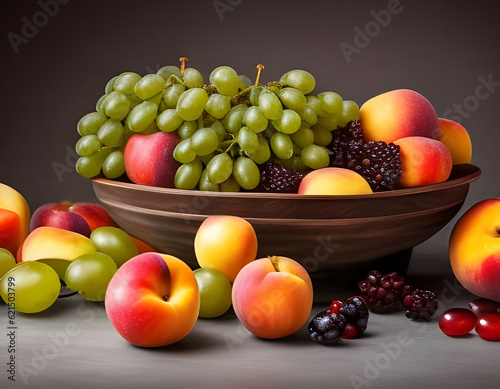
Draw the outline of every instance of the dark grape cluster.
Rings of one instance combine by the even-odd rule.
[[[308,171],[306,170],[293,169],[293,170],[288,169],[278,162],[273,159],[269,159],[266,163],[260,166],[260,183],[257,189],[259,191],[275,193],[297,193],[301,181]]]
[[[362,128],[359,120],[348,122],[347,126],[338,129],[332,132],[333,138],[331,143],[328,147],[330,154],[331,166],[347,168],[355,171],[366,179],[374,192],[395,189],[401,175],[401,168],[399,146],[392,143],[388,143],[380,141],[371,141],[367,142],[364,137]]]

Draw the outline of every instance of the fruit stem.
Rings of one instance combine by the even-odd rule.
[[[268,256],[273,266],[277,272],[280,272],[279,265],[279,257],[277,256]]]
[[[260,64],[259,63],[256,67],[258,70],[257,76],[256,77],[255,86],[258,86],[259,84],[259,83],[261,72],[264,68],[264,65]]]
[[[186,57],[181,57],[180,56],[179,61],[181,61],[181,64],[180,73],[182,77],[185,69],[185,65],[188,60],[188,58]]]

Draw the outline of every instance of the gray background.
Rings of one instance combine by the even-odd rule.
[[[276,80],[287,71],[298,67],[310,71],[317,79],[317,91],[332,90],[361,104],[371,97],[395,88],[411,88],[428,97],[439,115],[460,121],[468,130],[473,142],[473,163],[482,169],[482,177],[472,185],[466,202],[458,217],[477,201],[499,195],[498,167],[500,82],[500,37],[498,25],[500,7],[496,1],[401,1],[385,26],[376,28],[374,16],[394,1],[252,1],[248,0],[192,1],[69,1],[52,15],[44,20],[39,1],[4,1],[1,16],[1,95],[0,180],[22,192],[33,210],[43,203],[58,201],[96,201],[90,182],[74,171],[74,145],[78,138],[76,125],[80,117],[91,111],[110,77],[128,70],[143,75],[165,65],[177,64],[180,56],[188,56],[188,65],[199,69],[207,79],[212,68],[225,64],[254,79],[258,62],[265,65],[262,81]],[[54,344],[50,337],[75,324],[76,329],[41,370],[27,380],[30,387],[45,387],[71,384],[78,387],[119,385],[123,387],[149,386],[182,387],[258,386],[263,387],[349,387],[352,374],[367,379],[371,387],[413,387],[419,385],[438,388],[452,383],[457,387],[488,387],[498,380],[498,344],[483,342],[475,334],[460,340],[444,337],[435,321],[423,326],[412,325],[403,315],[373,316],[365,339],[344,343],[335,349],[321,347],[309,341],[305,330],[284,341],[270,342],[250,337],[231,314],[217,321],[200,321],[188,338],[171,348],[145,351],[126,344],[112,328],[100,305],[86,304],[75,296],[36,316],[18,315],[19,364],[30,367],[37,353],[42,353]],[[447,257],[447,243],[453,222],[415,249],[408,274],[424,287],[433,288],[442,300],[442,307],[465,306],[472,296],[455,285]],[[10,32],[21,36],[24,23],[38,16],[41,28],[15,50],[8,38]],[[368,29],[372,36],[348,61],[339,46],[354,45],[358,31]],[[401,346],[401,352],[384,366],[384,347],[405,338],[407,331],[411,344]],[[317,289],[327,299],[356,293],[349,289],[336,290],[334,281]],[[495,81],[488,94],[476,95],[481,78]],[[378,360],[383,367],[375,378],[365,371],[366,364]],[[4,367],[0,369],[1,387],[7,386]],[[0,363],[4,366],[4,339],[0,343]],[[227,4],[226,12],[216,11],[216,4]],[[5,306],[0,306],[0,317],[5,318]],[[464,107],[462,113],[453,112],[459,104]],[[22,379],[14,385],[24,387]],[[319,302],[313,311],[324,307]]]

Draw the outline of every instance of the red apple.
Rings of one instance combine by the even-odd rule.
[[[151,134],[135,134],[131,136],[126,145],[124,152],[125,171],[130,180],[136,184],[159,187],[173,188],[175,174],[180,165],[173,157],[173,152],[181,138],[174,132],[158,132]]]
[[[455,225],[450,236],[449,249],[450,262],[454,273],[459,282],[470,292],[480,297],[500,302],[500,198],[490,198],[477,203],[462,215]]]
[[[48,203],[41,206],[36,209],[32,216],[30,224],[30,232],[41,226],[47,226],[64,229],[70,231],[76,232],[88,237],[94,229],[103,226],[116,226],[116,224],[104,208],[98,204],[83,202],[72,202],[66,201],[57,203]]]
[[[111,280],[106,291],[105,306],[107,314],[112,324],[121,336],[129,342],[135,345],[145,347],[157,347],[169,345],[183,339],[193,328],[198,318],[200,303],[199,288],[193,272],[186,263],[175,257],[168,255],[156,253],[144,253],[132,258],[120,267]]]

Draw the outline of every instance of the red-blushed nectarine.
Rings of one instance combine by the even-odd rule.
[[[198,317],[200,305],[200,298],[198,285],[193,272],[186,263],[176,257],[164,254],[154,253],[145,253],[132,258],[119,268],[111,280],[106,291],[105,304],[107,314],[113,326],[124,339],[135,345],[145,347],[158,347],[170,345],[184,338],[193,329]]]
[[[383,141],[389,143],[401,138],[412,136],[419,136],[428,137],[434,139],[438,139],[438,117],[431,103],[423,96],[419,93],[415,91],[407,89],[397,89],[373,97],[364,103],[360,109],[360,119],[366,141]]]
[[[239,217],[226,215],[215,215],[209,217],[202,222],[195,236],[194,248],[197,261],[200,267],[210,267],[218,270],[228,278],[230,282],[234,281],[239,271],[247,264],[255,260],[257,254],[258,244],[257,237],[255,231],[250,223],[244,219]]]
[[[368,182],[358,173],[349,169],[334,167],[330,167],[314,170],[306,175],[302,180],[299,186],[298,194],[315,195],[349,195],[372,194],[373,192]]]
[[[286,257],[274,256],[272,257],[258,259],[246,265],[238,274],[233,284],[232,297],[234,311],[241,322],[251,333],[262,338],[273,339],[285,337],[291,335],[300,329],[307,321],[311,312],[313,301],[313,288],[309,273],[296,261]]]
[[[27,202],[23,196],[17,191],[6,184],[0,183],[0,247],[5,248],[15,255],[18,249],[29,233],[29,226],[31,217],[31,213]]]
[[[438,140],[445,144],[451,153],[453,165],[462,164],[470,164],[472,157],[472,145],[470,137],[466,129],[460,124],[451,120],[443,118],[438,118],[439,128],[439,135]]]
[[[124,160],[126,173],[129,179],[136,184],[159,187],[173,188],[175,174],[180,164],[173,158],[173,152],[175,148],[180,141],[180,137],[174,132],[167,133],[163,132],[159,132],[151,134],[134,134],[128,140],[124,150]]]
[[[424,137],[416,136],[398,139],[393,143],[400,146],[401,174],[400,180],[398,186],[402,188],[407,188],[434,184],[446,181],[449,177],[453,166],[451,155],[447,147],[440,141]]]
[[[451,234],[449,244],[449,257],[453,272],[458,281],[470,292],[480,297],[500,302],[500,198],[488,198],[477,203],[464,213],[456,223]]]

